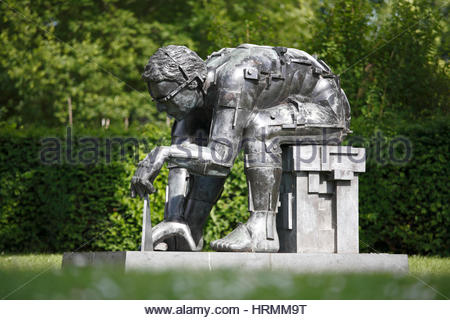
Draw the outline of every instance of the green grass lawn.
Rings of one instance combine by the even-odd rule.
[[[40,255],[0,255],[0,297],[8,299],[447,299],[450,295],[450,258],[440,258],[413,256],[409,258],[410,275],[368,274],[292,274],[284,272],[244,272],[235,270],[208,272],[131,272],[125,274],[119,270],[109,269],[80,268],[60,270],[62,255],[38,254]]]

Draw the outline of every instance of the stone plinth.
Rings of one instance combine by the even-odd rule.
[[[310,145],[302,146],[289,146],[283,149],[283,175],[280,190],[280,205],[277,217],[277,228],[280,240],[280,252],[313,253],[359,253],[358,222],[358,174],[365,171],[365,149],[345,146]]]
[[[76,253],[65,253],[63,259],[63,268],[74,266],[90,266],[111,265],[122,268],[126,271],[133,270],[163,271],[168,270],[198,270],[213,271],[223,269],[250,270],[287,271],[297,273],[338,272],[366,272],[405,273],[409,271],[407,255],[395,254],[309,254],[287,253],[237,253],[215,252],[189,252],[127,251],[125,252],[98,252]]]

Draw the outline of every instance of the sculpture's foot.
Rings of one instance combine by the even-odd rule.
[[[179,237],[174,236],[174,237],[167,239],[163,242],[160,242],[154,246],[154,251],[191,251],[191,249],[188,242],[184,239]],[[196,251],[200,251],[202,250],[204,241],[202,236],[198,242],[195,252]]]
[[[165,240],[175,237],[179,238],[184,240],[186,244],[186,251],[201,251],[203,245],[203,241],[199,241],[197,245],[192,236],[191,231],[189,227],[186,223],[180,222],[163,221],[158,224],[152,229],[152,238],[155,251],[166,251],[168,248],[167,243],[164,243]]]
[[[247,228],[244,224],[239,224],[236,229],[235,229],[229,234],[222,239],[212,241],[210,245],[213,250],[218,251],[223,251],[246,252],[252,252],[252,239],[250,234]]]
[[[278,252],[279,248],[279,239],[276,231],[275,216],[272,212],[258,212],[256,213],[252,213],[248,221],[244,224],[239,224],[238,227],[225,237],[221,239],[213,241],[210,245],[213,250],[218,251],[241,252]],[[272,231],[268,232],[268,226]],[[269,232],[270,236],[270,239],[267,237]]]

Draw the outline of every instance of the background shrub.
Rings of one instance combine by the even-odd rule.
[[[135,151],[131,145],[126,145],[124,161],[121,161],[120,146],[116,145],[112,150],[111,163],[104,161],[105,146],[100,143],[100,162],[92,164],[68,164],[65,160],[60,164],[42,164],[39,157],[42,147],[43,130],[25,132],[20,136],[4,130],[0,135],[0,252],[58,252],[74,250],[137,250],[140,243],[142,221],[142,201],[129,198],[129,183],[135,169]],[[448,210],[449,188],[448,176],[449,130],[446,120],[425,125],[407,126],[397,131],[412,142],[413,150],[411,161],[401,165],[389,162],[389,135],[382,140],[380,159],[386,163],[376,161],[375,152],[376,144],[370,140],[366,145],[369,156],[366,173],[360,175],[360,235],[362,252],[392,252],[396,253],[449,255],[449,236],[450,218]],[[247,190],[242,160],[239,156],[227,181],[221,198],[212,211],[205,230],[205,239],[207,243],[228,233],[240,222],[248,219],[247,204]],[[129,132],[122,137],[137,136],[140,140],[139,156],[141,160],[154,145],[168,144],[169,130],[148,126],[141,132]],[[163,169],[155,184],[158,192],[150,196],[153,225],[160,221],[163,217],[167,169]],[[78,139],[83,136],[94,135],[101,142],[118,134],[113,132],[75,132],[72,137],[74,153],[79,152],[84,145]],[[67,146],[63,132],[55,132],[54,137],[59,135],[65,152]]]

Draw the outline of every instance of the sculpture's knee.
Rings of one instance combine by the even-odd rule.
[[[281,153],[270,153],[265,152],[261,153],[253,153],[245,155],[245,172],[247,177],[249,200],[249,211],[276,211],[278,200],[279,188],[282,174],[281,159]]]
[[[187,198],[184,216],[191,229],[195,241],[198,241],[202,235],[202,231],[213,205],[217,202],[223,190],[223,186],[225,178],[212,177],[206,176],[193,176],[193,185]]]
[[[201,201],[213,204],[218,200],[223,189],[223,185],[226,178],[221,177],[203,176],[193,176],[193,184],[188,196],[189,199]]]

